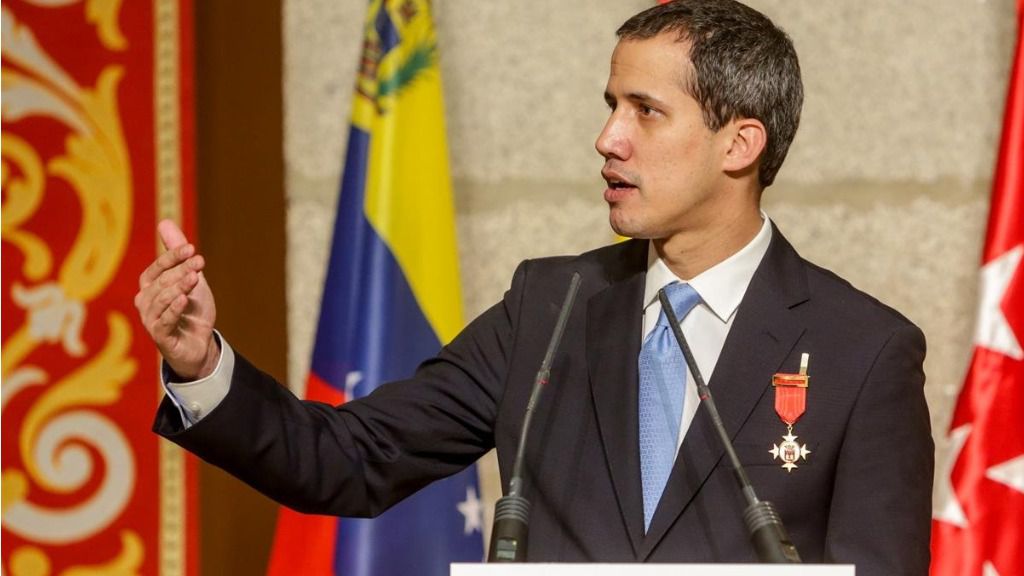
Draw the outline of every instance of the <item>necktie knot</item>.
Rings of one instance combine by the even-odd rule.
[[[674,282],[662,288],[668,298],[677,319],[681,322],[692,309],[701,301],[701,297],[691,285],[678,282]],[[668,318],[666,313],[663,309],[656,324],[660,327],[668,327]]]

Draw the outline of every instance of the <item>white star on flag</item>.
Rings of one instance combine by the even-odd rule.
[[[1024,252],[1024,244],[1019,244],[981,268],[981,273],[978,318],[975,336],[975,344],[999,352],[1018,360],[1024,360],[1024,351],[1021,347],[1019,339],[1015,335],[1004,314],[1001,305],[1010,282],[1019,266]]]
[[[475,487],[471,486],[467,486],[466,491],[466,499],[457,504],[457,509],[464,517],[464,534],[468,535],[474,532],[482,532],[483,516],[483,508],[482,503],[477,495]]]
[[[991,480],[998,482],[1024,494],[1024,456],[1023,454],[999,464],[991,467],[986,472],[986,477]]]
[[[355,388],[363,379],[363,373],[360,371],[351,371],[346,374],[344,387],[345,389],[345,397],[346,401],[355,400]]]
[[[972,427],[968,424],[954,429],[949,435],[949,443],[943,460],[936,468],[935,491],[933,495],[933,519],[964,528],[968,526],[967,518],[956,494],[951,478],[953,469],[959,457],[961,451],[970,433]]]

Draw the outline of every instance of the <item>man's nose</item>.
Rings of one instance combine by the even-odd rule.
[[[626,129],[623,123],[613,112],[606,123],[602,131],[599,135],[595,143],[596,150],[606,159],[615,159],[624,160],[628,158],[630,153],[630,147]]]

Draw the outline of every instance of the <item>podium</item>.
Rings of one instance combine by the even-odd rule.
[[[855,576],[854,565],[804,565],[782,564],[647,564],[609,563],[597,564],[593,563],[577,564],[563,563],[507,564],[453,563],[450,569],[450,576],[619,576],[624,574],[633,576]]]

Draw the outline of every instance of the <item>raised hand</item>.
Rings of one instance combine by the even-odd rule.
[[[138,292],[134,301],[143,324],[171,369],[184,380],[195,380],[209,375],[217,365],[220,351],[212,332],[216,317],[214,297],[202,273],[205,263],[203,257],[195,253],[195,246],[189,243],[181,230],[171,220],[163,220],[158,225],[159,236],[167,251],[161,255],[140,275]]]

